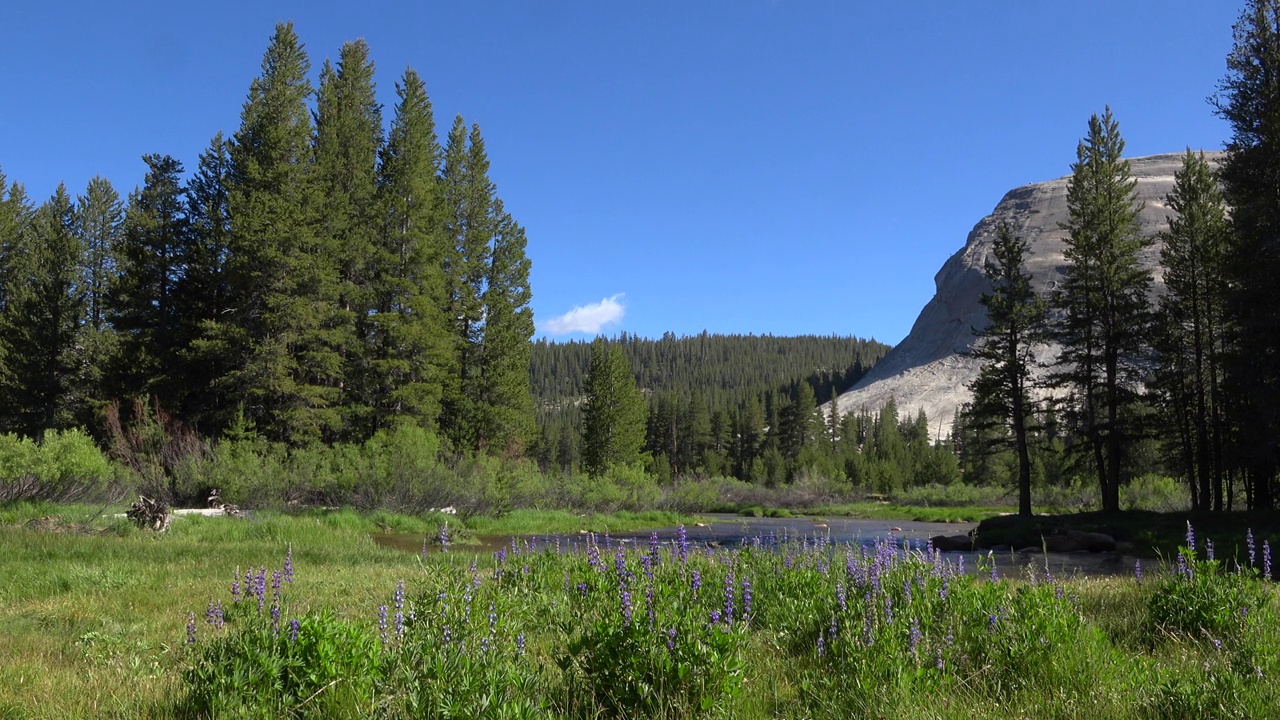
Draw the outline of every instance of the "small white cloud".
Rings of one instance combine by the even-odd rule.
[[[574,332],[579,332],[595,335],[606,326],[620,323],[625,313],[625,307],[620,301],[624,294],[620,293],[595,303],[575,307],[561,316],[554,317],[542,323],[543,330],[552,335],[562,335]]]

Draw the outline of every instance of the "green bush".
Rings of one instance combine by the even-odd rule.
[[[63,431],[49,430],[39,443],[10,434],[0,435],[0,501],[39,500],[66,502],[101,497],[118,493],[115,469],[89,436],[77,429]]]
[[[1126,510],[1145,510],[1159,512],[1175,512],[1190,510],[1189,490],[1186,484],[1173,478],[1152,474],[1147,474],[1136,478],[1120,488],[1120,497],[1121,507]]]

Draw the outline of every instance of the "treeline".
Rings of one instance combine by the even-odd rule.
[[[681,338],[669,333],[654,341],[624,333],[607,343],[621,353],[629,381],[641,390],[645,401],[641,413],[644,451],[659,478],[724,475],[740,479],[780,482],[796,474],[801,447],[816,443],[816,435],[796,426],[816,421],[816,407],[851,387],[888,351],[889,345],[854,337],[722,335],[705,333]],[[584,425],[582,412],[587,396],[593,349],[592,342],[550,342],[541,339],[533,344],[531,375],[538,408],[539,434],[530,451],[544,469],[576,470],[582,466]]]
[[[423,80],[410,68],[396,82],[398,100],[388,126],[375,96],[374,64],[363,40],[342,45],[335,64],[325,60],[313,88],[308,56],[290,24],[279,24],[241,110],[241,125],[228,139],[217,133],[188,179],[180,162],[169,155],[145,154],[146,179],[124,199],[106,179],[95,177],[77,198],[63,186],[37,207],[19,184],[0,177],[0,431],[36,438],[51,430],[84,427],[104,442],[110,418],[121,421],[116,403],[146,397],[182,424],[207,438],[256,436],[295,448],[317,443],[364,442],[382,430],[411,425],[440,433],[454,451],[518,451],[533,432],[534,408],[529,389],[530,339],[534,330],[525,235],[496,193],[480,128],[456,117],[441,145]]]
[[[1204,156],[1188,151],[1165,203],[1171,212],[1160,255],[1166,292],[1152,304],[1152,273],[1142,267],[1137,255],[1156,241],[1138,234],[1136,183],[1123,156],[1124,142],[1110,110],[1090,118],[1088,134],[1079,144],[1067,195],[1066,276],[1050,298],[1035,298],[1023,263],[1027,244],[1003,226],[987,271],[994,291],[983,298],[991,321],[975,354],[985,361],[969,414],[970,436],[986,447],[1010,447],[1017,458],[1022,513],[1030,514],[1030,480],[1036,419],[1044,412],[1032,398],[1035,386],[1031,348],[1052,339],[1063,349],[1050,377],[1066,443],[1096,478],[1103,510],[1119,510],[1120,488],[1130,477],[1135,455],[1152,436],[1163,446],[1167,468],[1186,480],[1194,509],[1228,511],[1239,493],[1248,509],[1274,509],[1280,489],[1280,254],[1276,228],[1280,227],[1280,114],[1280,1],[1250,0],[1235,28],[1235,44],[1213,105],[1233,130],[1216,173]]]

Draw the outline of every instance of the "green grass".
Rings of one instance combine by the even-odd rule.
[[[845,549],[792,547],[782,552],[692,553],[686,565],[666,545],[650,579],[638,547],[629,545],[621,558],[602,546],[598,570],[582,554],[512,553],[501,566],[489,554],[433,553],[427,558],[379,547],[369,536],[386,528],[426,534],[438,519],[339,512],[178,519],[164,536],[113,526],[106,521],[70,532],[31,529],[20,524],[34,515],[84,519],[92,510],[63,507],[10,510],[0,543],[0,717],[150,717],[205,716],[420,717],[447,706],[473,717],[656,717],[1147,718],[1280,716],[1280,625],[1274,584],[1199,563],[1193,581],[1160,575],[1152,563],[1145,578],[1078,579],[1056,584],[1026,578],[942,577],[923,559],[900,560],[876,570],[880,591],[870,586],[871,559],[855,557],[856,572],[847,574]],[[250,603],[233,605],[229,585],[248,568],[279,569],[290,546],[298,580],[286,588],[280,629]],[[530,528],[539,535],[583,529],[576,514],[531,513],[491,527],[498,533]],[[399,640],[390,618],[387,647],[379,639],[378,606],[394,611],[396,582],[406,583],[405,610],[414,614]],[[662,514],[604,515],[611,531],[691,520]],[[738,623],[709,626],[710,611],[723,609],[724,581],[732,571]],[[229,623],[219,632],[203,621],[211,600],[222,601]],[[753,583],[753,617],[741,623],[744,577]],[[629,588],[634,622],[621,621],[620,581]],[[184,643],[188,613],[196,614],[199,640],[194,647]],[[288,640],[287,620],[303,620],[299,644]],[[244,683],[250,672],[266,672],[279,683]],[[654,591],[654,626],[648,626],[646,593]],[[675,650],[668,650],[666,628],[677,628]],[[701,573],[701,592],[691,591],[694,569]],[[451,643],[441,642],[444,623],[450,624]],[[1228,543],[1217,538],[1219,559]]]
[[[919,522],[958,523],[977,522],[1002,515],[1016,510],[1016,508],[1000,507],[922,507],[879,502],[857,502],[820,506],[806,510],[807,514],[830,516],[841,516],[865,519],[886,520],[907,520]]]
[[[531,510],[522,509],[511,511],[498,518],[482,517],[469,518],[465,524],[468,530],[477,535],[533,535],[548,536],[556,533],[571,534],[586,531],[598,533],[634,531],[662,527],[673,527],[683,524],[690,525],[699,520],[696,516],[665,511],[658,511],[599,513],[580,513],[562,510]]]

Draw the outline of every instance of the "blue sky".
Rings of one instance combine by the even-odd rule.
[[[0,170],[42,200],[63,180],[74,194],[99,173],[124,193],[142,181],[144,153],[169,153],[191,168],[216,131],[232,133],[275,22],[292,19],[312,59],[313,73],[349,39],[367,39],[378,70],[378,90],[389,122],[396,80],[407,65],[423,75],[443,129],[456,113],[482,126],[500,196],[528,231],[538,335],[585,337],[572,331],[613,316],[604,333],[856,334],[896,344],[933,293],[933,274],[1010,187],[1067,174],[1090,114],[1112,105],[1131,156],[1221,146],[1228,132],[1206,101],[1222,74],[1241,0],[989,0],[900,3],[829,0],[414,2],[49,2],[0,5]]]

